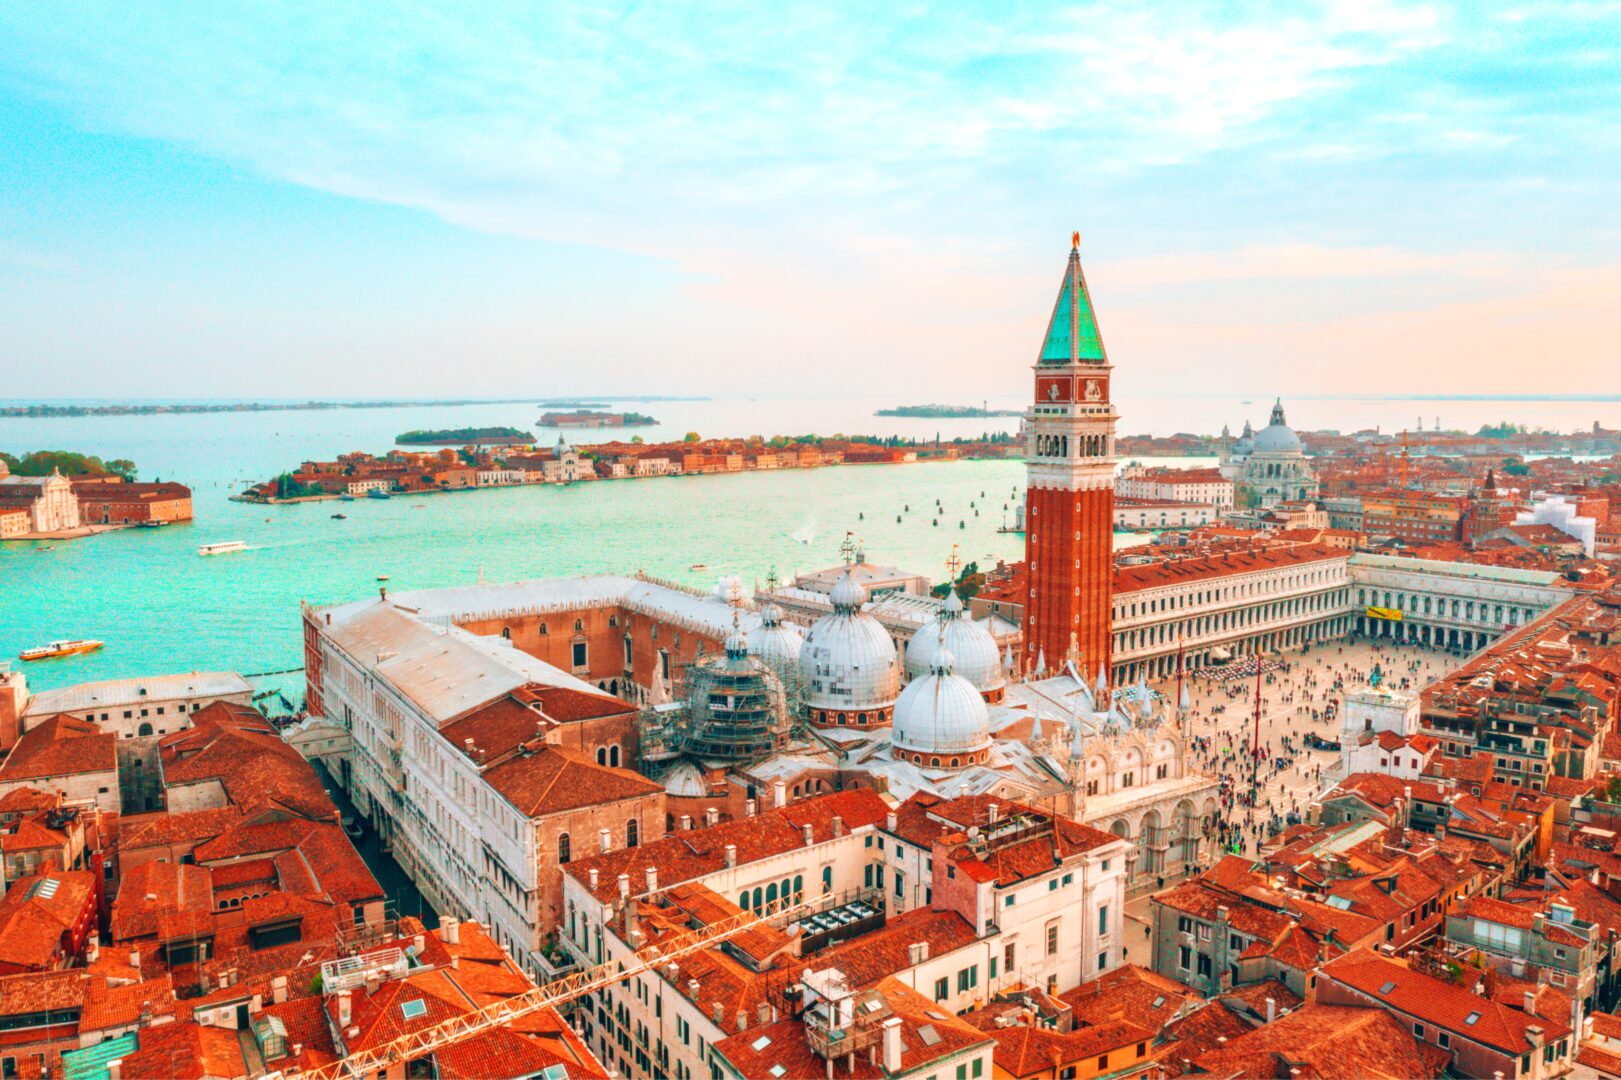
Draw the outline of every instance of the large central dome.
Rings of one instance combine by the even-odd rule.
[[[1254,436],[1253,447],[1254,452],[1269,453],[1292,453],[1301,451],[1302,445],[1297,435],[1287,424],[1280,398],[1275,404],[1272,411],[1270,424]]]
[[[948,650],[954,659],[954,672],[971,683],[990,703],[1000,702],[1006,682],[996,641],[984,626],[964,615],[962,602],[953,588],[948,593],[938,613],[926,620],[912,637],[906,648],[905,665],[908,678],[914,680],[924,676],[937,666],[941,648]]]
[[[806,636],[799,657],[809,722],[822,727],[867,727],[888,725],[899,688],[900,668],[896,648],[888,632],[875,618],[862,612],[866,592],[846,570],[829,594],[834,610],[816,621]]]

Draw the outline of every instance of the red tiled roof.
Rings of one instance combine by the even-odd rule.
[[[663,791],[660,785],[633,771],[598,765],[584,754],[558,746],[544,745],[532,753],[523,753],[507,761],[484,770],[482,777],[525,817],[537,818],[587,806],[596,806],[624,800],[658,795]]]
[[[802,827],[809,824],[817,844],[832,839],[832,819],[839,816],[846,831],[884,823],[889,807],[880,796],[865,788],[829,793],[760,814],[689,831],[633,848],[624,848],[573,861],[564,870],[583,885],[589,881],[589,869],[600,871],[595,896],[606,901],[617,895],[617,878],[622,872],[631,876],[633,882],[642,881],[646,867],[656,868],[664,885],[689,881],[725,868],[725,846],[735,845],[738,866],[806,846]]]
[[[1250,1077],[1335,1078],[1349,1076],[1377,1076],[1413,1079],[1439,1077],[1450,1055],[1428,1053],[1399,1019],[1380,1009],[1311,1004],[1265,1025],[1230,1039],[1225,1045],[1200,1055],[1193,1063],[1202,1072]]]
[[[64,714],[60,714],[23,733],[0,768],[0,785],[31,779],[115,771],[117,735],[104,732],[95,724]]]
[[[1561,1038],[1561,1032],[1548,1029],[1549,1022],[1504,1006],[1367,950],[1358,950],[1325,964],[1320,974],[1361,993],[1370,1000],[1510,1054],[1529,1053],[1534,1047],[1525,1034],[1527,1027],[1544,1027],[1544,1041]],[[1470,1024],[1467,1017],[1478,1014],[1476,1020]]]
[[[1059,995],[1077,1019],[1096,1024],[1115,1019],[1126,1019],[1158,1032],[1188,1004],[1203,1001],[1202,995],[1190,987],[1135,964],[1125,964]]]

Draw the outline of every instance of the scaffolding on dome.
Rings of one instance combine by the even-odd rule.
[[[686,681],[686,711],[689,721],[684,751],[688,756],[707,762],[748,763],[763,759],[785,746],[791,727],[781,681],[773,667],[754,657],[711,656],[689,665]]]

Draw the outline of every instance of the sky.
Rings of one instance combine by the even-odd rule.
[[[892,395],[904,402],[1024,395],[1075,229],[1121,394],[1621,393],[1621,3],[1344,2],[1261,4],[593,4],[75,3],[0,5],[0,397],[405,397],[600,394]]]

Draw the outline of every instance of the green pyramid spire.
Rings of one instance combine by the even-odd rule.
[[[1044,364],[1062,364],[1082,362],[1108,362],[1081,266],[1078,248],[1079,234],[1076,233],[1058,298],[1051,317],[1038,362]]]

